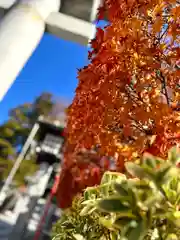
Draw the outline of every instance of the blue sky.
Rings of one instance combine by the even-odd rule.
[[[81,68],[88,63],[87,55],[88,53],[88,48],[72,42],[67,41],[46,33],[40,43],[36,50],[31,57],[28,62],[22,70],[20,74],[15,81],[0,104],[0,124],[4,122],[8,118],[8,114],[9,110],[17,106],[26,102],[31,102],[44,91],[49,92],[53,94],[57,97],[64,99],[70,102],[72,101],[77,84],[77,68]],[[100,27],[103,27],[108,23],[104,21],[100,21],[97,25]]]
[[[83,67],[87,62],[87,52],[88,50],[86,46],[82,46],[71,42],[65,41],[49,34],[45,34],[41,42],[36,50],[6,95],[3,100],[0,104],[0,123],[7,119],[9,109],[13,108],[20,104],[33,101],[36,96],[40,95],[43,91],[47,91],[53,93],[56,97],[61,97],[70,101],[72,100],[77,83],[76,74],[77,76],[77,68]]]

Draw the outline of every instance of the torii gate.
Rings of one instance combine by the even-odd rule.
[[[32,54],[36,48],[45,32],[47,32],[60,37],[66,40],[71,40],[83,45],[87,45],[89,40],[95,35],[95,26],[93,23],[96,17],[98,7],[101,3],[101,0],[0,0],[0,101],[1,101]]]

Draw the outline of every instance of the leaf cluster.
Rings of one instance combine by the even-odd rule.
[[[130,240],[155,240],[153,239],[162,240],[176,240],[180,239],[180,172],[177,166],[180,160],[180,152],[178,148],[172,148],[169,152],[167,162],[161,159],[148,154],[143,155],[142,164],[138,164],[130,162],[126,163],[127,174],[123,175],[118,173],[112,173],[108,172],[104,174],[100,185],[92,188],[87,188],[84,194],[84,207],[81,212],[81,216],[87,216],[95,212],[99,214],[99,222],[116,235],[111,239]],[[102,218],[102,213],[106,215]],[[133,178],[126,177],[128,176],[133,176]]]
[[[60,220],[54,225],[52,232],[52,236],[53,240],[84,240],[99,239],[103,240],[104,239],[109,239],[104,237],[108,237],[109,233],[108,229],[107,229],[99,223],[98,217],[99,216],[94,213],[91,215],[85,216],[81,216],[80,213],[82,209],[82,203],[83,199],[81,195],[79,195],[74,198],[71,208],[64,211],[61,216]]]

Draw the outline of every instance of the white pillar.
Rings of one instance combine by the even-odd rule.
[[[0,22],[0,102],[8,90],[11,86],[18,75],[36,48],[40,41],[44,33],[45,27],[45,21],[49,14],[53,12],[58,12],[60,5],[60,0],[21,0],[18,4],[11,9]],[[21,92],[21,89],[18,90]]]
[[[91,17],[90,18],[91,22],[93,22],[97,19],[98,9],[101,5],[102,1],[103,0],[93,0],[93,4],[91,13]]]

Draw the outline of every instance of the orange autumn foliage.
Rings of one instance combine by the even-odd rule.
[[[133,0],[105,0],[104,5],[102,9],[106,10],[110,24],[103,30],[98,28],[96,37],[92,42],[92,50],[89,55],[91,62],[88,66],[79,71],[79,84],[76,90],[76,95],[72,104],[69,109],[68,122],[69,142],[75,144],[77,149],[81,146],[89,148],[94,144],[101,144],[103,152],[112,155],[116,152],[122,155],[127,155],[126,150],[131,153],[136,152],[140,153],[149,147],[150,137],[166,133],[166,136],[176,134],[180,131],[180,117],[179,112],[173,109],[180,101],[180,61],[179,34],[180,30],[179,25],[180,16],[179,5],[175,6],[176,1],[150,0],[141,1]]]
[[[110,23],[103,29],[97,28],[97,33],[95,38],[91,43],[92,49],[89,53],[90,64],[79,71],[78,76],[79,82],[73,102],[69,108],[68,113],[68,139],[69,145],[73,146],[72,152],[76,152],[82,147],[88,149],[97,144],[101,146],[101,154],[107,155],[115,157],[118,171],[123,171],[124,161],[130,160],[146,151],[158,156],[165,157],[169,148],[173,145],[180,145],[180,46],[180,5],[178,0],[104,0],[103,6],[99,10],[99,19],[104,19],[105,13]],[[71,157],[65,159],[66,164],[72,162]]]

